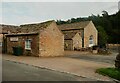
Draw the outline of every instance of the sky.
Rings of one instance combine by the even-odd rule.
[[[9,24],[16,25],[32,23],[38,23],[49,20],[60,20],[58,19],[66,20],[71,18],[84,17],[90,16],[92,14],[96,15],[99,14],[101,15],[102,11],[104,10],[108,12],[109,14],[113,14],[117,12],[118,10],[118,2],[117,0],[114,2],[115,1],[107,2],[86,2],[67,2],[38,2],[34,0],[34,2],[28,2],[24,0],[24,2],[15,2],[10,2],[7,0],[5,0],[1,3],[0,4],[3,7],[0,7],[0,18],[2,18],[2,20],[0,20],[0,24]]]

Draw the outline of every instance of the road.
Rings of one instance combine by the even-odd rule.
[[[116,62],[114,62],[117,54],[119,53],[114,53],[110,55],[100,55],[96,54],[98,55],[92,54],[84,54],[76,53],[78,54],[72,53],[66,56],[72,58],[76,59],[80,59],[92,61],[97,62],[101,62],[105,63],[114,64]]]
[[[29,65],[17,63],[10,61],[3,60],[3,81],[79,81],[77,80],[81,81],[80,80],[84,81],[89,79],[81,77],[80,77],[65,73],[63,73],[59,72],[46,69],[36,67]]]

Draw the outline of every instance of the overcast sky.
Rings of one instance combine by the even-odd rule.
[[[86,17],[92,15],[90,14],[98,15],[96,14],[101,14],[102,11],[105,10],[110,14],[113,14],[117,12],[118,10],[118,4],[117,0],[116,2],[9,2],[5,1],[7,2],[2,2],[2,6],[1,8],[2,10],[0,14],[2,14],[2,21],[1,19],[0,23],[8,24],[12,24],[17,25],[29,23],[36,23],[48,20],[55,20],[60,19],[65,20],[75,17],[73,18],[80,17]]]

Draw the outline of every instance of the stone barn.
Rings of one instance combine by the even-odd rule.
[[[1,43],[2,53],[6,53],[7,48],[6,41],[5,34],[17,33],[18,29],[19,26],[9,25],[0,24],[0,28],[1,32],[0,30],[1,39],[2,39],[0,43]]]
[[[65,45],[64,49],[67,50],[74,50],[72,49],[76,48],[82,47],[82,39],[80,34],[76,32],[62,32],[65,34],[64,37],[64,47]]]
[[[17,31],[19,32],[15,33],[9,34],[6,35],[7,43],[7,53],[11,53],[12,55],[13,51],[13,47],[17,46],[21,46],[23,49],[23,55],[38,56],[48,57],[49,56],[62,56],[64,52],[64,36],[60,30],[59,30],[55,21],[47,21],[47,22],[32,24],[30,24],[20,25]]]
[[[75,23],[67,24],[58,25],[59,28],[63,33],[65,37],[64,38],[64,49],[67,50],[73,50],[83,48],[93,47],[91,46],[99,44],[98,43],[98,32],[94,25],[92,21],[82,21],[84,22],[79,22]]]

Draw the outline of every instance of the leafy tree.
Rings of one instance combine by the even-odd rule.
[[[61,20],[57,20],[57,22],[55,22],[59,25],[62,24],[66,24],[66,22]]]
[[[78,22],[84,21],[88,21],[92,20],[95,26],[98,27],[96,26],[101,26],[103,30],[104,32],[105,30],[105,32],[108,36],[107,35],[108,39],[108,42],[106,43],[120,43],[119,39],[120,41],[120,28],[119,30],[120,24],[120,9],[117,13],[110,15],[109,15],[107,11],[102,11],[102,16],[98,15],[96,17],[93,13],[91,16],[85,17],[72,18],[66,21],[58,20],[57,21],[58,26],[60,24],[68,24]],[[100,34],[102,34],[101,32]]]
[[[102,13],[103,17],[107,17],[108,16],[108,12],[104,10],[102,11],[103,15]]]
[[[99,26],[97,26],[98,34],[98,44],[102,47],[106,45],[108,37],[103,27]]]

